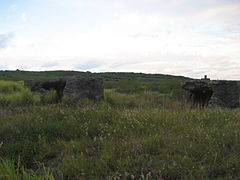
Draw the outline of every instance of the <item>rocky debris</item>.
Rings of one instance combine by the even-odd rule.
[[[25,80],[25,86],[29,88],[34,94],[38,95],[42,98],[52,90],[55,90],[57,94],[57,99],[60,100],[63,96],[69,98],[73,101],[77,101],[83,98],[88,98],[92,100],[98,100],[102,98],[103,98],[103,84],[101,79],[79,76],[75,76],[73,77],[66,78],[50,79]]]
[[[187,101],[192,103],[194,106],[205,107],[214,107],[231,108],[235,108],[239,107],[239,89],[236,81],[212,80],[208,79],[204,78],[206,79],[199,80],[195,80],[189,81],[182,83],[182,88],[187,91]]]

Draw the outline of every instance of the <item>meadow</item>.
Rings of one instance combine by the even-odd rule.
[[[64,101],[57,104],[52,102],[52,95],[45,98],[50,103],[42,102],[28,90],[24,88],[22,82],[0,81],[0,87],[0,175],[0,179],[12,180],[45,179],[49,180],[58,179],[102,180],[133,179],[151,180],[200,179],[238,179],[240,175],[240,153],[240,123],[239,119],[240,113],[238,109],[233,110],[225,109],[194,109],[178,99],[174,92],[166,89],[166,93],[151,90],[147,87],[136,93],[118,88],[105,89],[105,99],[96,103],[85,98],[76,104],[72,104]]]

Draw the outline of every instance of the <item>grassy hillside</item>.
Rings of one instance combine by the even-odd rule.
[[[106,89],[114,89],[118,92],[130,94],[139,93],[146,91],[153,91],[161,93],[170,95],[176,99],[181,99],[183,94],[182,89],[180,86],[180,83],[185,80],[189,80],[190,79],[185,77],[179,76],[175,76],[159,74],[154,74],[132,73],[115,73],[111,72],[103,73],[92,73],[88,72],[70,71],[49,71],[41,72],[19,71],[0,71],[0,80],[9,80],[20,81],[28,79],[51,78],[55,78],[72,76],[81,75],[81,76],[96,77],[103,79],[104,87]]]
[[[38,71],[40,72],[34,71],[23,71],[17,70],[15,71],[0,71],[0,80],[25,80],[29,79],[46,78],[55,78],[71,76],[80,75],[86,76],[97,77],[101,78],[106,81],[111,80],[129,80],[150,81],[162,81],[177,80],[181,80],[188,79],[188,78],[181,76],[177,76],[158,74],[154,74],[134,73],[117,73],[113,72],[99,73],[84,72],[78,71]]]

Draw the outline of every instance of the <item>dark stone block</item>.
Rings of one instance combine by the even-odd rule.
[[[102,98],[103,98],[103,83],[101,79],[86,77],[79,76],[75,76],[75,77],[64,78],[54,79],[48,79],[26,80],[25,82],[25,86],[29,88],[33,93],[42,97],[48,93],[51,91],[49,90],[55,90],[57,93],[57,99],[59,100],[64,96],[68,97],[73,101],[77,101],[83,98],[88,98],[92,100],[98,100]]]
[[[203,79],[201,80],[196,80],[184,82],[182,85],[182,88],[187,91],[187,101],[192,103],[194,106],[205,107],[216,107],[231,108],[235,108],[239,107],[239,89],[236,81],[214,81]]]

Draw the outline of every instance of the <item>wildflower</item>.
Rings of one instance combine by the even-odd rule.
[[[1,141],[0,144],[0,149],[2,147],[3,143],[3,141]]]

